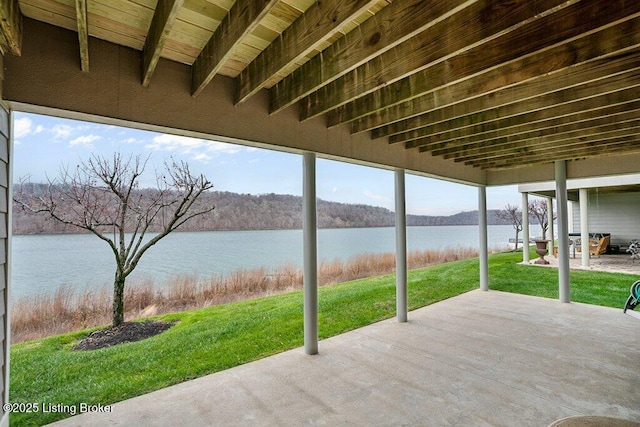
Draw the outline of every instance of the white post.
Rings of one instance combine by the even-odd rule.
[[[488,281],[488,254],[487,221],[486,190],[486,186],[479,186],[478,189],[479,235],[479,258],[480,290],[485,291],[489,290]]]
[[[554,239],[555,233],[554,227],[553,212],[553,199],[550,197],[547,198],[548,217],[549,231],[550,235],[549,238],[550,242],[549,249],[549,254],[551,255],[553,254],[553,250],[555,243]]]
[[[312,355],[318,353],[318,293],[317,270],[317,228],[316,205],[316,157],[314,153],[304,153],[303,158],[303,268],[304,320],[304,346],[306,354]]]
[[[529,246],[530,244],[529,239],[530,235],[529,226],[528,203],[528,193],[524,192],[526,193],[522,193],[522,222],[523,244],[523,263],[528,264],[530,260],[529,253]]]
[[[558,249],[559,298],[560,302],[566,303],[570,303],[570,278],[568,238],[568,220],[567,207],[568,203],[567,188],[566,161],[555,161],[556,197],[557,201],[558,221]]]
[[[396,300],[397,322],[407,322],[408,317],[407,264],[406,214],[405,174],[403,169],[395,169],[395,192],[396,230]]]
[[[588,190],[582,187],[579,191],[580,221],[581,245],[581,265],[584,267],[590,267],[589,238],[588,208]]]

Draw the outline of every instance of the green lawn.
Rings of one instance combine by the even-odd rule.
[[[74,333],[13,345],[11,350],[10,402],[37,402],[37,406],[53,404],[77,405],[81,403],[105,405],[228,368],[302,345],[302,292],[286,294],[158,317],[178,324],[160,335],[143,341],[95,351],[83,352],[70,351],[71,347],[89,331]],[[320,338],[325,338],[395,315],[395,279],[393,274],[322,287],[319,291]],[[478,259],[471,259],[416,270],[409,272],[409,302],[411,310],[478,288]],[[557,299],[557,270],[516,265],[522,254],[503,253],[490,256],[490,289],[501,290]],[[571,272],[572,300],[621,308],[628,295],[628,289],[635,276],[592,272]],[[11,414],[12,425],[39,425],[64,418],[65,414],[39,412],[28,414]]]

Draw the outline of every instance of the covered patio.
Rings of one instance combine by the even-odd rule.
[[[628,427],[640,419],[640,397],[638,343],[640,339],[640,322],[616,309],[577,303],[563,304],[553,300],[494,291],[484,292],[476,290],[412,312],[408,324],[388,320],[321,341],[322,353],[310,359],[297,349],[115,404],[111,413],[81,415],[58,422],[58,426],[167,425],[427,425],[546,426],[561,418],[593,415],[629,420]]]
[[[405,173],[434,177],[477,187],[480,230],[479,289],[489,291],[486,187],[553,180],[557,200],[559,248],[558,288],[561,302],[570,303],[567,180],[637,173],[640,162],[638,89],[640,85],[640,2],[619,0],[452,0],[448,1],[174,0],[5,0],[0,3],[0,207],[0,332],[3,348],[0,372],[3,402],[9,402],[9,323],[11,232],[12,111],[25,111],[287,151],[302,156],[304,188],[304,353],[295,351],[117,405],[114,422],[134,423],[128,416],[144,416],[143,407],[154,408],[158,425],[192,415],[194,424],[215,419],[240,424],[242,414],[269,422],[374,420],[390,424],[421,418],[437,424],[522,424],[543,425],[563,416],[594,413],[638,419],[638,321],[615,310],[487,292],[475,292],[407,315]],[[395,171],[397,247],[397,322],[389,321],[318,343],[318,317],[315,167],[318,156],[384,168]],[[3,410],[0,425],[7,425],[9,416]]]

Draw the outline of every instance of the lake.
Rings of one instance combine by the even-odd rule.
[[[246,231],[174,232],[146,252],[129,280],[140,280],[151,277],[159,286],[173,277],[188,274],[203,277],[227,274],[237,269],[263,267],[271,269],[286,264],[302,266],[302,230],[259,230]],[[48,291],[63,285],[69,285],[78,289],[111,285],[115,269],[113,254],[106,243],[89,234],[69,234],[65,235],[17,235],[12,238],[12,297],[24,297]],[[318,260],[347,259],[352,256],[364,253],[382,253],[395,251],[395,228],[380,228],[326,229],[318,230]],[[450,247],[478,247],[478,226],[425,226],[407,228],[408,250],[443,249]],[[505,248],[509,238],[514,237],[513,226],[488,226],[488,240],[490,248]]]

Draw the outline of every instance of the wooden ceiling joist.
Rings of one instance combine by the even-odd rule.
[[[424,0],[407,0],[394,2],[360,25],[357,31],[351,31],[274,86],[270,91],[270,113],[276,113],[300,100],[307,95],[381,54],[433,26],[442,20],[473,3],[475,0],[430,1],[428,7],[424,5]]]
[[[550,135],[535,138],[535,142],[531,144],[526,140],[494,144],[489,146],[479,154],[474,151],[462,151],[452,154],[442,155],[446,159],[451,159],[457,162],[468,162],[470,165],[472,162],[505,158],[533,146],[538,151],[545,150],[549,150],[548,153],[557,148],[570,145],[574,143],[595,140],[608,139],[625,136],[636,135],[640,127],[640,121],[637,116],[629,120],[614,124],[609,124],[601,126],[594,126],[568,132],[562,132]],[[435,150],[430,153],[435,156],[439,155]]]
[[[361,16],[378,2],[378,0],[334,0],[316,2],[275,40],[253,61],[243,70],[237,78],[235,104],[241,103],[265,86],[268,81],[276,75],[293,64],[299,61],[340,32],[343,27]]]
[[[555,136],[560,139],[572,134],[582,132],[587,135],[595,128],[600,128],[615,122],[612,126],[620,126],[632,120],[640,120],[640,106],[637,102],[621,104],[615,107],[623,111],[615,114],[607,114],[601,115],[596,118],[584,119],[586,113],[582,113],[566,116],[565,119],[574,119],[574,121],[561,125],[555,125],[551,123],[557,123],[558,119],[531,124],[527,123],[512,129],[513,134],[497,136],[493,133],[492,138],[486,138],[473,144],[469,144],[470,138],[465,138],[465,143],[444,148],[430,150],[433,155],[441,155],[447,158],[454,158],[459,159],[465,156],[465,160],[484,156],[496,151],[508,150],[516,143],[524,143],[535,142],[542,138]],[[590,115],[596,113],[601,114],[606,111],[612,111],[608,108],[591,111]],[[530,128],[523,132],[521,128]],[[481,138],[487,134],[480,134]],[[632,109],[635,104],[638,108]]]
[[[450,120],[470,114],[479,113],[529,99],[556,92],[569,90],[591,82],[602,81],[620,75],[626,75],[630,77],[629,84],[634,85],[633,76],[629,72],[640,69],[640,51],[631,55],[626,55],[617,59],[599,61],[565,69],[557,73],[519,85],[509,87],[493,94],[489,97],[475,97],[463,103],[455,104],[447,104],[441,109],[433,109],[428,113],[406,120],[402,122],[372,131],[373,137],[390,136],[389,142],[393,144],[431,135],[429,127],[439,121]]]
[[[508,137],[511,132],[517,133],[521,129],[528,130],[538,124],[544,128],[546,121],[570,120],[577,116],[593,114],[598,115],[614,114],[634,108],[640,94],[640,88],[635,87],[619,91],[602,94],[555,105],[549,108],[541,109],[518,115],[472,124],[443,132],[431,134],[427,137],[412,139],[405,143],[406,149],[419,148],[423,152],[438,150],[452,150],[447,152],[452,152],[460,149],[481,147],[485,145],[484,139],[489,132],[499,132],[498,138]]]
[[[18,0],[3,0],[0,5],[0,51],[3,54],[21,55],[22,26],[22,19]]]
[[[219,26],[215,31],[192,66],[192,95],[196,97],[213,78],[231,55],[236,47],[249,36],[259,23],[280,0],[238,0],[233,5]]]
[[[150,26],[142,53],[143,59],[143,72],[142,83],[144,87],[148,87],[151,79],[161,55],[164,46],[170,32],[176,20],[178,13],[184,4],[184,0],[159,0]]]
[[[89,72],[89,42],[88,25],[87,4],[87,0],[75,0],[75,7],[79,45],[81,68],[83,72]]]
[[[525,39],[522,35],[535,20],[540,20],[567,2],[560,0],[523,0],[512,2],[496,2],[492,0],[480,0],[421,33],[305,97],[301,102],[301,120],[312,118],[329,111],[427,68],[445,68],[443,77],[454,80],[516,58],[533,49],[540,49],[563,37],[566,31],[557,31],[538,40]],[[562,10],[553,14],[557,20],[563,20]],[[475,52],[483,50],[483,61]],[[457,62],[450,66],[446,60]],[[513,46],[509,49],[504,49],[505,45]],[[435,32],[440,37],[432,37]],[[406,92],[407,98],[413,96]]]
[[[594,20],[582,24],[583,28],[572,33],[573,22],[558,18],[570,16],[570,7],[559,12],[567,15],[555,15],[554,25],[563,26],[565,34],[581,35],[583,30],[589,32],[586,37],[568,39],[563,43],[556,41],[555,46],[552,38],[544,42],[541,36],[535,44],[539,50],[530,43],[529,48],[534,52],[509,64],[509,58],[517,56],[516,49],[509,48],[512,44],[517,45],[525,42],[512,38],[508,45],[492,49],[488,46],[481,46],[466,55],[441,63],[381,89],[375,94],[361,99],[365,101],[383,101],[363,108],[361,103],[362,111],[375,111],[382,106],[393,106],[429,93],[440,88],[450,89],[458,84],[463,85],[466,79],[471,88],[476,84],[476,91],[483,91],[483,87],[492,85],[493,77],[497,83],[506,80],[508,85],[519,79],[526,79],[541,75],[617,51],[629,49],[637,45],[640,39],[637,34],[640,26],[637,19],[606,28],[594,33],[595,29],[607,25],[608,19]],[[389,127],[372,133],[373,138],[390,135],[395,127],[402,128],[406,123],[394,123]],[[486,73],[488,68],[490,75],[475,78],[474,71],[480,74]],[[491,74],[491,68],[495,65],[502,70]],[[633,5],[634,14],[640,9],[640,3]],[[495,55],[502,56],[503,62],[496,61]],[[604,7],[602,2],[596,2],[595,6]],[[412,114],[417,114],[420,108],[418,105]],[[543,24],[544,19],[533,23]],[[390,119],[407,119],[395,116]],[[612,47],[612,39],[618,46]],[[374,126],[384,125],[381,121]],[[363,131],[361,126],[355,130]],[[484,83],[477,87],[479,81]],[[551,24],[547,21],[544,27]],[[514,37],[515,33],[506,36]],[[593,29],[588,24],[594,24]],[[544,48],[550,44],[551,48]],[[595,8],[594,13],[599,9]]]
[[[625,152],[635,152],[640,149],[640,140],[635,134],[634,136],[611,139],[605,139],[597,141],[592,141],[567,147],[551,152],[545,152],[527,155],[526,153],[520,153],[505,160],[496,161],[478,162],[470,166],[486,169],[505,169],[530,165],[552,163],[555,157],[559,156],[568,160],[589,158],[609,154],[619,154],[621,149],[624,148]]]
[[[481,97],[486,98],[485,107],[498,106],[490,95],[517,85],[528,88],[530,96],[536,96],[536,87],[543,88],[548,85],[544,83],[536,83],[536,79],[554,81],[557,74],[562,74],[572,81],[580,81],[580,77],[573,74],[585,74],[584,81],[588,81],[596,73],[607,74],[600,68],[609,67],[608,63],[620,61],[620,57],[629,56],[628,52],[640,46],[640,19],[636,18],[588,35],[500,66],[474,77],[430,90],[420,83],[407,90],[412,90],[423,95],[397,104],[389,98],[396,98],[396,92],[384,88],[374,94],[364,97],[328,114],[328,125],[334,125],[347,120],[351,115],[350,111],[366,111],[363,106],[366,101],[370,101],[379,106],[394,103],[392,107],[383,109],[351,122],[351,132],[357,133],[372,129],[372,138],[392,135],[420,127],[421,119],[417,118],[435,109]],[[556,87],[563,87],[561,80]],[[413,85],[407,82],[409,88]]]
[[[628,76],[623,75],[611,78],[608,82],[593,82],[572,90],[556,92],[505,106],[489,111],[462,117],[445,122],[441,122],[425,129],[427,136],[424,140],[414,139],[406,142],[405,147],[410,148],[420,147],[432,149],[446,148],[447,144],[455,146],[459,144],[458,140],[450,140],[450,134],[458,130],[462,132],[473,132],[480,124],[495,122],[499,120],[506,120],[505,126],[516,126],[525,123],[527,119],[560,116],[576,112],[579,105],[584,109],[597,108],[616,103],[632,101],[637,98],[640,87],[640,80],[636,80],[635,86],[629,87]],[[640,76],[640,71],[635,71],[636,79]]]

